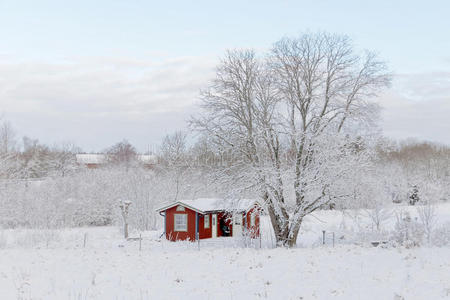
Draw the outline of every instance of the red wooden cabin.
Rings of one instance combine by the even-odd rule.
[[[162,207],[156,210],[164,217],[164,227],[166,238],[171,241],[182,240],[188,240],[193,241],[199,239],[213,238],[225,236],[230,236],[237,237],[247,235],[253,238],[259,237],[260,231],[260,214],[261,208],[257,201],[248,199],[226,202],[221,199],[209,199],[204,198],[192,200],[183,200],[177,201]]]

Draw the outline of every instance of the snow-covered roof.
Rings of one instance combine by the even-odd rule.
[[[76,157],[77,163],[82,164],[103,164],[107,162],[107,156],[104,154],[76,154]],[[138,155],[137,158],[140,161],[145,164],[156,164],[158,158],[154,155]]]
[[[102,164],[106,162],[106,156],[103,154],[76,154],[76,159],[77,163],[84,164]]]
[[[157,163],[157,159],[156,155],[152,155],[144,154],[142,155],[138,155],[138,160],[142,162],[142,163],[149,164],[155,164]]]
[[[254,205],[259,203],[254,199],[238,199],[232,200],[216,198],[197,198],[199,199],[185,200],[181,200],[167,204],[156,210],[156,211],[160,212],[172,207],[179,205],[181,205],[203,214],[207,212],[220,211],[247,211],[251,209]]]

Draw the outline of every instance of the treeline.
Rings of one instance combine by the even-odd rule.
[[[156,207],[161,203],[183,198],[205,197],[221,195],[220,189],[211,176],[211,168],[223,162],[225,156],[214,150],[202,139],[189,148],[186,133],[179,132],[166,137],[150,165],[143,163],[136,148],[125,140],[106,149],[100,154],[107,159],[94,168],[90,168],[85,164],[76,160],[76,154],[82,152],[80,148],[70,144],[51,147],[29,138],[17,139],[13,128],[9,122],[5,121],[1,125],[0,140],[0,227],[9,228],[25,227],[36,228],[50,228],[111,225],[121,221],[118,208],[120,201],[131,201],[130,214],[130,224],[134,229],[149,230],[158,228],[163,219],[155,213]]]
[[[76,154],[82,150],[70,144],[51,147],[29,138],[15,139],[12,126],[7,122],[3,122],[0,138],[0,179],[0,226],[6,228],[26,227],[39,228],[50,228],[112,225],[121,221],[118,205],[122,200],[131,201],[130,214],[130,227],[141,230],[154,230],[161,226],[162,218],[155,213],[156,207],[165,202],[186,198],[230,196],[229,192],[239,190],[247,197],[259,197],[257,191],[244,186],[240,190],[238,185],[246,182],[227,182],[220,172],[236,172],[235,177],[239,178],[239,170],[230,168],[234,162],[232,154],[225,151],[205,137],[201,137],[190,146],[187,133],[177,132],[166,137],[155,154],[156,162],[150,169],[139,162],[136,148],[125,140],[105,149],[106,163],[99,168],[91,169],[76,163]],[[417,196],[418,201],[448,201],[450,197],[450,147],[424,142],[397,142],[384,139],[376,143],[373,160],[373,166],[362,173],[354,174],[355,180],[359,182],[358,187],[349,192],[346,200],[323,208],[371,208],[394,203],[411,203],[411,197]]]
[[[386,141],[378,146],[377,164],[384,173],[391,181],[390,186],[396,188],[398,192],[393,194],[392,201],[398,203],[406,201],[414,205],[414,196],[418,202],[422,198],[426,201],[446,201],[450,200],[450,147],[445,145],[428,142],[424,142],[412,140],[402,141],[403,142]]]

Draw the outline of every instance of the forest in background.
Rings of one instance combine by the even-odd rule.
[[[108,157],[106,164],[94,169],[90,169],[76,161],[76,153],[82,153],[81,149],[71,144],[48,146],[28,137],[18,138],[12,125],[4,119],[0,126],[0,219],[2,228],[33,228],[50,229],[85,226],[119,225],[121,221],[119,205],[120,201],[131,201],[129,222],[132,229],[143,230],[157,230],[162,226],[162,218],[154,211],[160,204],[178,199],[188,199],[202,197],[231,197],[230,191],[237,191],[236,182],[227,182],[219,171],[228,172],[234,158],[203,136],[197,137],[194,143],[188,142],[195,139],[180,131],[166,137],[155,154],[157,162],[150,167],[143,165],[137,158],[137,150],[126,141],[122,141],[103,151]],[[446,202],[450,199],[450,147],[433,143],[413,140],[397,141],[379,137],[374,145],[372,167],[354,171],[355,184],[349,185],[348,195],[338,202],[323,207],[323,209],[348,209],[388,207],[396,202],[410,205],[419,204]],[[258,191],[247,188],[242,197],[258,197]]]

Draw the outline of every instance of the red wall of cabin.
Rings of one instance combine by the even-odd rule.
[[[170,208],[165,211],[166,216],[166,239],[173,241],[178,240],[195,240],[195,221],[196,215],[195,211],[185,207],[185,211],[176,211],[177,206]],[[187,221],[187,232],[178,232],[174,231],[174,214],[188,214]]]
[[[209,215],[209,228],[205,228],[204,223],[205,216],[199,214],[199,238],[202,239],[207,238],[211,238],[212,236],[212,229],[211,218],[211,214],[206,214]]]
[[[185,206],[185,211],[177,211],[177,206],[165,210],[166,217],[166,239],[173,241],[178,240],[195,240],[195,232],[196,228],[195,224],[196,220],[196,212],[186,207]],[[254,207],[245,214],[243,224],[250,234],[250,237],[255,238],[260,236],[260,211],[259,207]],[[198,226],[199,230],[199,239],[212,238],[212,213],[209,214],[209,228],[204,228],[204,215],[198,214],[199,218],[199,222]],[[187,232],[174,232],[174,213],[182,214],[187,214]],[[223,212],[217,214],[217,236],[219,237],[224,235],[220,226],[220,220],[224,217],[225,223],[230,229],[232,234],[232,221],[231,214]],[[255,213],[255,226],[251,227],[251,213]]]

